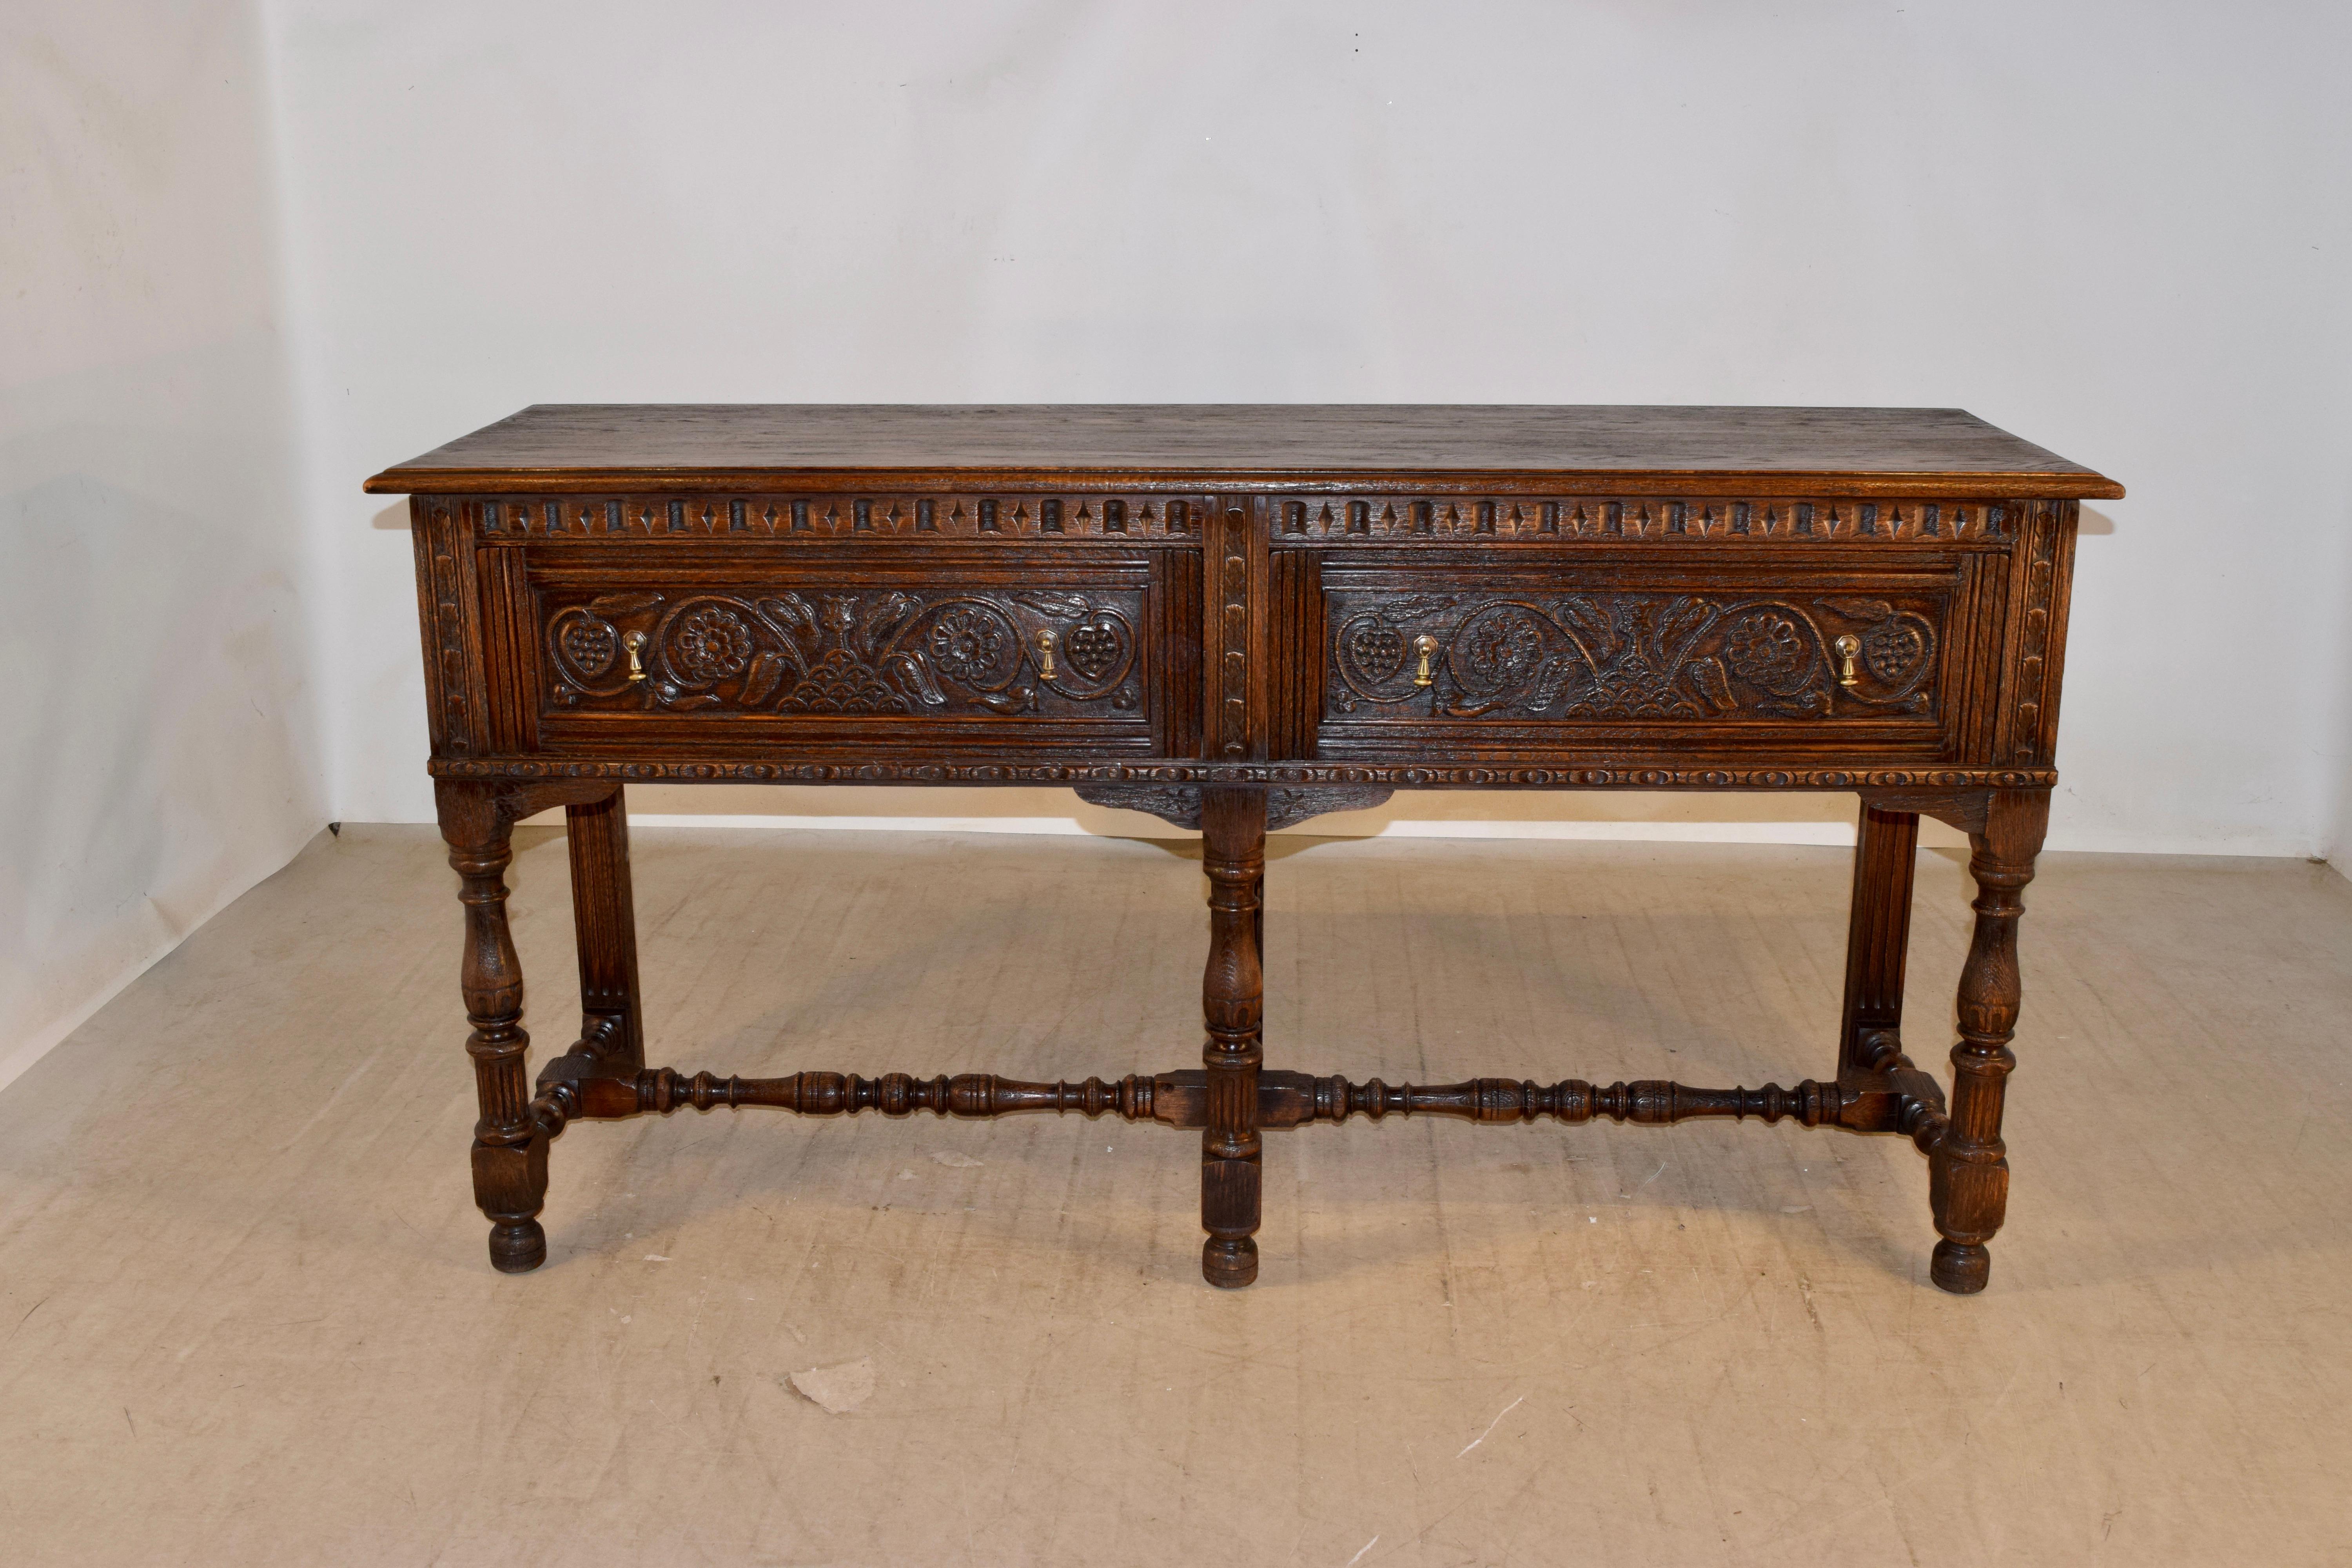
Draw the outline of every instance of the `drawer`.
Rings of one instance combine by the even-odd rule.
[[[1187,603],[1176,579],[1188,563],[1197,584],[1198,557],[1106,559],[1098,552],[961,560],[953,551],[827,553],[751,545],[665,554],[649,565],[644,552],[494,550],[492,601],[504,601],[517,637],[528,640],[530,689],[509,693],[518,750],[593,752],[621,742],[635,752],[724,757],[843,746],[863,752],[905,747],[947,756],[1020,750],[1149,754],[1198,729],[1184,722],[1181,673],[1166,668],[1168,617],[1181,614],[1186,647],[1197,644],[1197,586]]]
[[[1529,751],[1681,759],[1695,752],[1801,754],[1819,740],[1845,753],[1895,760],[1957,759],[1972,707],[1969,658],[1991,608],[1979,554],[1919,555],[1895,565],[1633,563],[1567,557],[1549,562],[1444,561],[1423,552],[1408,563],[1322,564],[1306,629],[1320,677],[1309,742],[1314,756],[1384,753],[1433,742],[1452,754],[1522,754]]]

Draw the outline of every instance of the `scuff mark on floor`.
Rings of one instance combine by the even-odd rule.
[[[1486,1429],[1457,1454],[1457,1459],[1467,1455],[1470,1451],[1480,1446],[1499,1424],[1501,1420],[1524,1401],[1528,1394],[1524,1394],[1516,1398],[1496,1415]]]

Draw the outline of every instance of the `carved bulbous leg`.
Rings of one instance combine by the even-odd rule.
[[[1265,791],[1255,786],[1212,786],[1202,790],[1204,866],[1211,883],[1211,942],[1203,984],[1206,1080],[1202,1174],[1203,1277],[1213,1285],[1230,1289],[1249,1285],[1257,1274],[1257,1248],[1253,1237],[1260,1221],[1262,1160],[1258,1089],[1263,994],[1259,921],[1266,817]]]
[[[1993,793],[1983,831],[1971,834],[1971,873],[1979,888],[1973,944],[1961,974],[1958,1001],[1958,1040],[1952,1052],[1954,1079],[1948,1127],[1930,1152],[1930,1203],[1942,1240],[1935,1247],[1930,1274],[1935,1285],[1957,1294],[1984,1289],[1991,1262],[1987,1246],[2005,1218],[2009,1174],[2001,1130],[2006,1079],[2016,1062],[2011,1047],[2022,994],[2015,934],[2023,909],[2021,890],[2031,879],[2046,827],[2049,795],[2047,790],[2003,790]]]
[[[479,1111],[471,1156],[477,1202],[493,1226],[489,1238],[490,1261],[500,1272],[527,1272],[545,1260],[545,1234],[538,1220],[547,1185],[547,1138],[528,1114],[530,1093],[525,1071],[529,1038],[520,1023],[524,995],[519,963],[507,921],[503,873],[511,858],[511,818],[496,785],[438,780],[436,793],[440,826],[460,881],[466,922],[461,983],[472,1031],[467,1047],[475,1066]]]

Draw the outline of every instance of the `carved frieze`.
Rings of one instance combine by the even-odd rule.
[[[485,541],[599,542],[623,540],[1197,540],[1209,503],[1207,498],[1139,494],[1019,495],[817,493],[487,499],[471,506]]]
[[[542,645],[549,705],[555,711],[663,710],[819,716],[1133,715],[1143,700],[1142,590],[927,592],[831,587],[752,592],[550,592],[542,597]]]
[[[1361,495],[1273,500],[1273,542],[1394,544],[1417,541],[1575,542],[1722,541],[1726,542],[2005,544],[2019,527],[2016,503],[1914,500],[1608,496],[1509,497]],[[619,539],[949,540],[1198,540],[1216,503],[1213,497],[1145,494],[860,494],[830,492],[492,498],[468,505],[484,540],[589,542]]]
[[[1274,541],[1393,543],[1416,541],[1591,542],[1634,542],[2001,543],[2012,537],[2014,507],[1998,503],[1959,503],[1937,500],[1769,498],[1755,499],[1576,496],[1550,498],[1444,496],[1423,498],[1372,495],[1276,500]]]
[[[1398,719],[1695,721],[1738,718],[1803,721],[1837,717],[1916,717],[1935,710],[1940,598],[1922,595],[1906,600],[1863,595],[1741,595],[1662,593],[1444,594],[1339,589],[1329,593],[1327,716],[1335,720]]]
[[[2039,788],[2055,784],[2055,770],[1976,767],[1576,766],[1289,761],[1276,763],[1139,763],[901,762],[873,760],[836,763],[754,762],[725,757],[660,761],[435,757],[427,770],[436,778],[472,780],[609,779],[628,782],[898,783],[999,784],[1065,784],[1125,783],[1384,785],[1391,788],[1680,789],[1802,790]]]

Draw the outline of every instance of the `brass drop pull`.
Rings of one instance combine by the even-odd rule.
[[[1054,658],[1056,634],[1050,628],[1040,628],[1035,635],[1035,645],[1038,657],[1040,678],[1049,681],[1056,678],[1056,670]]]
[[[1417,688],[1429,688],[1434,683],[1433,660],[1439,647],[1438,639],[1430,634],[1423,634],[1414,637],[1413,646],[1419,658],[1412,684]]]
[[[1843,662],[1838,680],[1841,687],[1853,688],[1860,683],[1854,661],[1862,647],[1861,639],[1851,634],[1841,636],[1834,640],[1832,647]]]
[[[641,652],[649,640],[646,633],[633,630],[625,634],[622,640],[627,658],[627,679],[631,682],[643,682],[648,679],[641,660]]]

